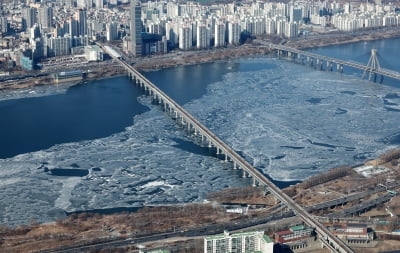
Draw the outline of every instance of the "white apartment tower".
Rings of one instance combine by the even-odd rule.
[[[192,46],[192,32],[191,25],[189,24],[183,24],[179,29],[179,48],[183,50],[189,50]]]
[[[266,22],[266,33],[269,34],[275,34],[276,32],[276,22],[272,19],[267,19]]]
[[[241,29],[239,24],[238,21],[230,21],[228,24],[228,43],[231,45],[239,45],[240,41],[240,39]]]
[[[209,47],[210,45],[210,38],[209,31],[208,27],[204,24],[199,24],[197,27],[197,29],[196,34],[197,32],[196,41],[196,48],[201,49],[205,49]]]
[[[225,46],[225,24],[221,21],[217,21],[215,25],[215,29],[214,40],[215,38],[214,45],[216,47],[221,47]]]
[[[297,37],[298,33],[298,26],[296,22],[287,22],[285,26],[285,37],[290,38],[292,38]]]
[[[95,0],[95,5],[97,9],[99,9],[103,8],[104,4],[103,0]]]

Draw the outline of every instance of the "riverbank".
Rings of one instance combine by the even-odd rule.
[[[396,28],[394,29],[380,29],[367,31],[363,31],[354,33],[332,33],[322,34],[315,36],[309,36],[297,38],[287,42],[286,46],[302,49],[312,48],[319,47],[344,44],[355,43],[363,41],[368,41],[384,39],[396,38],[400,38],[400,29]]]
[[[253,41],[240,46],[206,50],[177,52],[170,53],[160,56],[152,56],[142,58],[133,65],[140,71],[153,71],[165,68],[169,68],[177,66],[198,64],[222,60],[238,58],[248,56],[264,55],[269,53],[268,47],[259,45],[257,42]],[[379,30],[364,31],[353,33],[345,33],[341,32],[331,33],[323,33],[315,35],[296,38],[288,41],[284,39],[275,37],[259,38],[267,43],[278,43],[299,49],[303,49],[342,44],[355,43],[362,41],[367,41],[400,37],[400,29],[377,29]],[[0,91],[5,90],[25,89],[35,86],[55,84],[50,73],[48,75],[39,77],[29,77],[22,79],[16,79],[0,83]],[[121,67],[114,66],[110,60],[110,64],[92,64],[90,73],[85,77],[84,81],[107,78],[124,74],[125,70]],[[19,78],[22,72],[16,72]]]
[[[185,236],[184,232],[191,231],[198,231],[199,236],[229,227],[235,224],[243,224],[244,227],[253,225],[252,222],[282,212],[274,197],[270,194],[266,195],[261,188],[253,187],[244,188],[231,188],[208,194],[207,198],[210,202],[148,207],[144,207],[132,212],[128,211],[110,214],[104,214],[89,212],[75,213],[64,219],[58,219],[55,223],[39,224],[33,220],[30,224],[22,225],[16,228],[0,226],[0,248],[7,252],[34,252],[56,248],[95,244],[105,242],[130,238],[142,237],[158,233],[170,233],[180,231]],[[357,199],[330,208],[316,209],[310,212],[320,217],[339,212],[370,201],[386,194],[385,190],[379,186],[390,178],[397,181],[400,176],[399,160],[400,156],[400,150],[394,150],[381,155],[377,159],[365,162],[364,166],[371,164],[387,168],[390,172],[377,174],[372,177],[366,177],[359,174],[353,169],[346,167],[347,173],[335,173],[345,168],[337,168],[306,180],[300,184],[286,188],[284,191],[288,194],[299,204],[305,207],[323,203],[332,200],[355,195],[375,189],[379,189],[372,194],[363,196],[363,200]],[[363,214],[352,218],[360,223],[364,223],[377,232],[375,242],[367,245],[353,245],[356,252],[367,251],[373,253],[399,248],[400,240],[386,240],[387,236],[393,229],[394,221],[385,210],[390,209],[392,214],[400,215],[400,200],[399,196],[394,196],[391,200],[385,203],[379,203]],[[288,229],[284,219],[279,219],[269,223],[262,222],[262,230],[272,237],[274,232]],[[120,244],[119,252],[129,252],[137,247],[132,243]],[[203,252],[202,243],[193,248],[190,252]],[[325,225],[344,223],[338,218]],[[296,219],[294,224],[301,224],[302,220]],[[322,252],[312,250],[308,247],[309,252]],[[241,210],[244,212],[232,212],[232,210]],[[164,247],[171,247],[167,242]],[[381,221],[375,225],[374,220]],[[398,187],[391,190],[398,191]]]

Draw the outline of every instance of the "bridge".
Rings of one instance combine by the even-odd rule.
[[[269,43],[265,44],[272,50],[276,50],[278,55],[278,56],[287,55],[288,58],[298,61],[302,63],[307,64],[314,66],[322,71],[324,64],[326,69],[332,71],[333,69],[333,64],[335,64],[338,72],[343,72],[344,66],[352,67],[363,71],[363,78],[367,72],[370,73],[369,79],[370,81],[373,74],[375,79],[377,75],[386,76],[395,79],[400,80],[400,73],[394,71],[381,68],[379,65],[374,64],[376,59],[376,50],[371,50],[371,59],[375,59],[368,63],[368,65],[363,65],[363,64],[351,61],[347,61],[325,56],[320,55],[309,52],[304,51],[290,47],[282,45]]]
[[[129,75],[139,86],[145,90],[145,93],[151,96],[155,102],[163,106],[164,110],[168,113],[188,130],[189,134],[192,133],[200,138],[202,143],[207,143],[209,147],[215,147],[218,154],[224,155],[226,162],[231,161],[233,164],[233,169],[242,169],[244,177],[251,177],[253,180],[253,186],[259,185],[272,194],[289,208],[308,225],[314,228],[323,244],[334,252],[346,253],[354,251],[342,241],[335,236],[324,226],[320,223],[302,207],[280,189],[261,173],[251,165],[235,151],[226,144],[217,136],[205,126],[190,114],[183,108],[135,69],[120,58],[114,57],[113,59],[124,67],[127,71]],[[107,52],[106,48],[100,45],[103,50]]]

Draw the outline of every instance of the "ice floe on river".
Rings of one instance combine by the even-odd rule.
[[[300,180],[332,167],[357,163],[398,145],[400,141],[400,89],[361,80],[357,77],[341,75],[333,72],[320,72],[298,65],[273,59],[257,58],[238,60],[244,69],[238,72],[225,75],[222,81],[208,85],[208,94],[183,106],[247,159],[253,165],[276,180]],[[217,160],[207,148],[198,148],[173,121],[157,106],[150,104],[146,98],[140,97],[140,101],[152,109],[134,117],[133,124],[124,131],[101,139],[56,145],[48,149],[0,160],[0,224],[14,225],[29,222],[33,219],[41,222],[50,221],[63,216],[65,211],[70,212],[84,210],[201,201],[206,193],[229,187],[250,185],[249,179],[242,179],[237,171],[232,170],[230,164]],[[258,66],[256,72],[246,68],[246,64]],[[52,93],[35,91],[35,95]]]

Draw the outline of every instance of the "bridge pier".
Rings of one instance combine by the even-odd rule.
[[[326,64],[326,70],[332,71],[333,67],[332,63],[329,61],[327,61]]]
[[[342,73],[343,73],[343,65],[338,63],[337,64],[337,72]]]
[[[307,57],[307,65],[311,67],[313,66],[313,58],[308,56]]]
[[[256,187],[258,184],[257,180],[253,177],[253,178],[252,182],[253,180],[252,185],[254,187]]]
[[[318,58],[316,60],[316,69],[319,70],[323,70],[322,64],[322,60]]]

